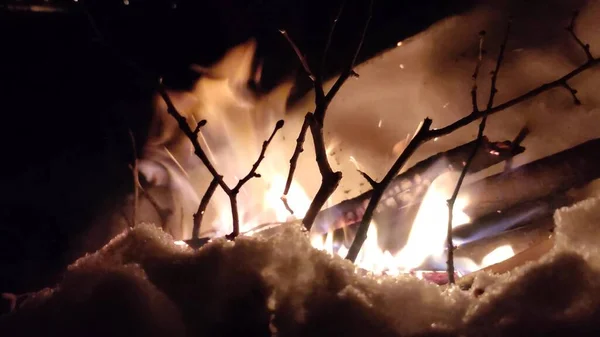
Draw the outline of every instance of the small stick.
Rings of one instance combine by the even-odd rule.
[[[483,141],[487,118],[487,114],[484,114],[479,126],[476,141],[472,151],[463,168],[451,197],[447,202],[448,208],[448,215],[447,238],[446,240],[448,253],[447,258],[447,271],[449,283],[455,284],[454,263],[454,247],[452,233],[453,209],[461,187],[470,166],[477,152]],[[495,68],[492,75],[490,92],[486,109],[487,112],[493,105],[494,98],[497,92],[496,84],[499,71],[504,58],[504,54],[510,31],[510,20],[505,33],[504,39],[501,45]],[[473,102],[477,110],[477,99],[475,98]],[[476,84],[474,84],[475,97],[477,92]],[[477,81],[476,75],[472,80]]]
[[[565,28],[578,45],[582,48],[587,57],[588,61],[592,61],[595,59],[594,58],[590,51],[590,45],[588,44],[583,43],[579,37],[577,35],[574,30],[576,21],[579,15],[579,11],[574,11],[569,26],[565,27]]]
[[[428,136],[432,122],[430,118],[426,118],[419,126],[413,137],[402,153],[395,162],[385,176],[380,182],[374,182],[375,186],[372,191],[372,195],[357,231],[356,235],[347,254],[346,258],[354,263],[362,246],[366,239],[369,226],[373,216],[374,211],[382,197],[387,187],[394,178],[399,172],[407,161],[418,148],[423,143],[428,140]]]
[[[202,198],[197,211],[193,216],[193,221],[192,238],[195,239],[199,237],[200,226],[202,222],[203,216],[210,201],[215,191],[218,186],[218,181],[215,179],[213,179],[210,184]]]
[[[396,164],[402,159],[406,160],[409,158],[403,158],[407,152],[408,148],[412,147],[410,155],[414,152],[419,145],[432,139],[438,138],[449,134],[481,118],[485,118],[494,113],[505,110],[517,104],[532,98],[551,89],[558,87],[563,87],[567,81],[578,75],[586,70],[597,66],[600,62],[600,58],[593,58],[565,75],[551,82],[539,86],[521,95],[494,107],[493,102],[496,92],[495,87],[499,65],[502,61],[504,51],[502,50],[497,63],[497,68],[492,77],[492,88],[486,109],[482,111],[474,107],[471,113],[464,117],[444,127],[436,129],[426,129],[420,128],[421,133],[419,137],[415,136],[409,145],[400,156],[392,168],[395,169]],[[346,258],[354,262],[362,245],[366,238],[366,234],[375,209],[380,199],[383,192],[389,184],[389,181],[384,178],[373,191],[372,197],[360,223],[357,233]],[[425,119],[431,125],[431,120]],[[485,127],[485,123],[479,127]]]
[[[303,220],[303,224],[307,230],[310,230],[318,213],[329,198],[337,188],[342,177],[342,173],[332,169],[327,156],[323,133],[323,129],[326,112],[329,105],[346,80],[351,76],[357,76],[353,69],[361,49],[371,20],[374,0],[370,0],[367,18],[362,30],[360,39],[356,48],[352,59],[348,66],[339,76],[329,91],[325,93],[322,76],[328,52],[336,25],[343,10],[344,2],[339,10],[332,26],[327,40],[319,74],[315,74],[310,68],[308,62],[297,46],[284,30],[280,30],[295,52],[305,71],[312,81],[315,92],[315,111],[307,113],[298,137],[296,147],[290,161],[290,168],[286,182],[286,187],[281,198],[286,208],[291,212],[291,208],[287,201],[287,197],[300,154],[302,152],[307,130],[310,129],[313,140],[316,159],[322,179],[321,184]]]
[[[523,126],[517,135],[511,143],[511,148],[518,147],[524,140],[530,132],[529,128],[527,126]],[[512,170],[513,168],[513,157],[509,157],[506,161],[504,172],[508,172]]]

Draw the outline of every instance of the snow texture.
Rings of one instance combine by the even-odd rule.
[[[119,235],[98,252],[81,258],[68,268],[63,280],[54,288],[41,291],[30,298],[11,314],[0,318],[0,333],[5,336],[346,336],[597,336],[600,328],[600,232],[596,228],[600,223],[600,199],[596,198],[559,210],[555,215],[555,247],[538,261],[532,262],[503,275],[478,275],[471,291],[463,291],[455,287],[440,287],[408,275],[397,277],[371,275],[360,271],[351,263],[312,248],[305,232],[295,226],[286,227],[271,237],[239,237],[235,243],[216,239],[197,251],[175,245],[171,237],[150,224],[142,224]]]

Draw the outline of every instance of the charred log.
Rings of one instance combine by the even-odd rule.
[[[473,146],[473,141],[444,152],[439,153],[420,162],[395,178],[387,189],[381,202],[376,211],[376,217],[389,217],[390,212],[396,212],[411,205],[419,204],[432,181],[438,176],[446,172],[461,169]],[[372,193],[370,190],[354,198],[342,202],[321,212],[317,215],[312,231],[319,233],[325,233],[331,230],[346,227],[361,220]],[[479,171],[522,153],[525,149],[520,146],[514,146],[510,141],[498,142],[491,142],[486,138],[483,145],[478,152],[469,171],[471,173]]]
[[[574,147],[516,168],[508,172],[498,174],[468,185],[463,188],[460,195],[476,202],[471,203],[464,211],[472,219],[479,219],[500,210],[506,210],[513,206],[566,192],[568,189],[580,187],[595,179],[600,177],[600,157],[593,154],[600,152],[600,139],[594,139]]]
[[[511,207],[507,209],[498,210],[474,220],[470,223],[453,229],[453,236],[458,244],[464,245],[472,243],[475,244],[487,238],[509,230],[524,226],[535,226],[540,219],[551,217],[555,210],[559,208],[573,203],[575,201],[563,193],[551,196],[532,201],[525,202]]]
[[[455,259],[467,258],[480,265],[484,257],[498,247],[506,245],[510,245],[516,255],[545,240],[552,234],[554,227],[554,221],[552,215],[548,215],[530,221],[521,227],[513,229],[475,241],[458,246],[455,251]]]
[[[550,218],[556,209],[573,203],[582,199],[573,187],[581,187],[600,176],[600,161],[590,154],[600,146],[600,140],[593,140],[570,149],[525,165],[508,172],[487,178],[466,187],[464,192],[471,193],[468,197],[479,202],[469,207],[467,211],[472,217],[488,209],[489,213],[477,218],[469,224],[454,229],[453,236],[462,244],[472,242],[476,244],[483,241],[482,239],[515,227],[534,225],[546,218]],[[477,197],[474,191],[483,190],[486,186],[491,187]],[[540,199],[531,200],[539,195],[543,195]]]
[[[457,284],[461,289],[466,290],[470,289],[476,276],[480,273],[502,274],[531,261],[535,261],[550,251],[554,243],[553,237],[548,237],[537,244],[515,255],[511,258],[499,263],[492,265],[473,273],[467,275],[457,280]]]

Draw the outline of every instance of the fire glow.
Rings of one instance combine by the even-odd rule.
[[[228,53],[220,63],[208,69],[196,68],[210,76],[201,78],[193,92],[179,95],[177,103],[192,121],[206,119],[210,121],[208,126],[200,132],[200,139],[214,162],[227,179],[238,177],[250,166],[256,156],[265,125],[283,116],[285,104],[291,85],[286,83],[266,98],[254,98],[247,87],[248,80],[260,78],[260,67],[253,74],[252,65],[255,47],[254,43],[249,43],[237,47]],[[453,172],[439,175],[429,186],[412,225],[407,243],[396,253],[381,249],[378,243],[380,232],[376,222],[372,222],[363,245],[355,262],[357,267],[376,274],[397,275],[401,273],[416,273],[426,260],[445,261],[446,250],[445,245],[448,216],[447,201],[451,195],[459,173]],[[268,149],[265,160],[259,168],[260,177],[241,189],[238,201],[240,217],[240,231],[245,235],[254,235],[260,225],[271,223],[282,223],[302,219],[307,211],[311,202],[305,183],[318,179],[316,171],[313,176],[294,179],[286,198],[293,211],[292,215],[281,200],[285,187],[291,146],[289,142],[276,141]],[[214,215],[207,223],[203,223],[203,233],[210,233],[210,237],[223,236],[231,230],[232,218],[228,199],[223,195],[216,194],[211,201]],[[483,260],[481,265],[469,260],[459,259],[455,262],[457,270],[460,274],[474,271],[515,255],[509,247],[500,247]],[[334,241],[332,231],[326,235],[310,233],[312,247],[344,258],[350,248]],[[192,186],[197,186],[193,181],[201,179],[202,166],[190,151],[182,157],[170,156],[181,168]],[[462,211],[472,201],[458,197],[454,207],[453,228],[469,223],[471,219]],[[328,156],[340,140],[328,140]],[[354,156],[349,156],[351,164],[358,169],[362,169],[360,164]],[[181,231],[183,238],[189,237],[189,229]],[[437,271],[443,271],[444,263],[438,263]],[[211,126],[213,119],[217,124]]]

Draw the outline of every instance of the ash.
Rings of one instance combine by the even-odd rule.
[[[366,275],[360,272],[349,262],[314,249],[301,228],[292,226],[271,237],[239,237],[235,243],[217,239],[197,251],[175,245],[171,237],[150,224],[142,224],[119,235],[98,252],[81,258],[69,267],[62,282],[52,289],[45,289],[32,296],[16,310],[0,319],[0,330],[3,336],[376,336],[596,336],[600,330],[600,247],[600,198],[593,198],[556,212],[555,247],[540,260],[517,268],[509,273],[497,276],[483,274],[477,277],[470,292],[454,287],[440,287],[408,275],[397,277]]]

